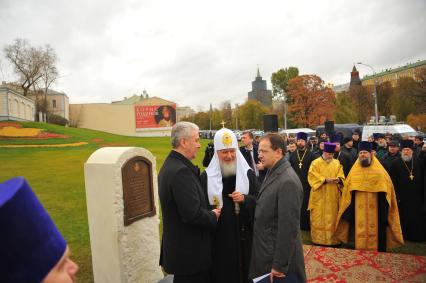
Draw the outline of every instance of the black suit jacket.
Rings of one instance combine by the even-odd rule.
[[[250,167],[254,170],[251,158],[251,154],[250,151],[245,148],[245,146],[241,146],[240,149],[240,151],[246,160]],[[258,152],[256,147],[253,146],[253,154],[254,160],[256,164],[259,162],[258,156]]]
[[[175,151],[171,151],[160,170],[158,179],[159,185],[159,196],[161,204],[163,221],[163,231],[160,264],[167,273],[178,275],[189,275],[207,271],[211,263],[211,232],[215,227],[217,222],[215,214],[208,207],[207,197],[203,191],[200,181],[198,168],[193,165],[189,160],[179,153]]]
[[[339,160],[340,164],[342,165],[345,177],[347,177],[355,161],[352,158],[349,154],[341,150],[340,153],[335,153],[334,157]]]
[[[255,173],[255,168],[253,168],[253,164],[252,162],[251,155],[250,151],[245,148],[245,146],[241,146],[240,149],[240,151],[249,165]],[[258,153],[258,149],[256,145],[253,145],[253,154],[254,160],[256,164],[259,163]],[[258,179],[260,182],[263,182],[267,172],[266,168],[265,170],[259,170],[259,174]]]

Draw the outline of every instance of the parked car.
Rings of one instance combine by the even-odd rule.
[[[214,136],[216,132],[216,130],[200,130],[199,133],[200,138],[207,139],[213,139]]]
[[[316,132],[313,130],[309,128],[297,128],[293,129],[284,129],[279,132],[281,134],[288,134],[286,135],[292,134],[296,134],[300,132],[304,132],[308,134],[308,137],[314,136]]]
[[[336,133],[342,133],[343,135],[343,137],[351,137],[353,132],[356,130],[357,130],[362,134],[364,125],[354,124],[334,124],[334,129]],[[321,132],[325,132],[325,128],[324,125],[321,125],[316,127],[316,135],[319,136]]]
[[[242,131],[238,130],[233,130],[234,134],[235,134],[238,141],[242,140],[241,139]]]
[[[265,132],[264,134],[264,131],[260,130],[254,130],[256,131],[252,131],[253,136],[256,138],[257,136],[261,136],[260,137],[264,136]]]
[[[368,140],[368,137],[372,136],[374,132],[375,133],[380,133],[384,134],[388,133],[393,135],[400,139],[401,139],[406,136],[415,136],[418,134],[417,133],[412,127],[407,124],[394,124],[390,125],[365,125],[363,128],[362,136],[362,140]]]

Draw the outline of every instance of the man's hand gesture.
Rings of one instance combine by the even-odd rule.
[[[238,191],[234,191],[232,194],[228,194],[228,196],[232,198],[235,203],[239,203],[244,201],[244,195],[242,193]]]

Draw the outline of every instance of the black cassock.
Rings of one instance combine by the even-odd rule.
[[[301,230],[310,231],[310,217],[308,209],[307,211],[309,200],[311,187],[310,186],[307,179],[308,177],[308,172],[312,161],[316,159],[316,156],[310,151],[306,149],[307,151],[302,161],[298,160],[303,158],[304,151],[298,150],[290,154],[289,161],[292,167],[297,174],[302,184],[303,188],[303,200],[301,209],[300,226]],[[301,169],[299,166],[300,162],[302,164]]]
[[[388,173],[389,175],[390,173],[390,168],[392,164],[392,162],[401,156],[401,155],[398,151],[396,154],[392,155],[391,156],[390,152],[387,152],[380,160],[381,163]]]
[[[242,268],[243,282],[249,282],[248,275],[250,261],[252,240],[254,215],[257,194],[260,186],[253,171],[249,170],[247,174],[250,183],[249,194],[245,196],[245,201],[240,204],[240,212],[237,222],[234,203],[228,195],[235,191],[236,176],[222,178],[223,186],[222,196],[223,200],[223,205],[220,216],[213,237],[212,252],[211,283],[240,283],[240,261]],[[207,197],[207,175],[205,171],[201,175],[201,182]]]
[[[421,158],[417,158],[413,155],[414,160],[413,180],[410,179],[410,172],[412,165],[412,161],[404,162],[401,157],[393,161],[391,166],[390,173],[394,186],[397,200],[401,224],[404,240],[413,241],[426,241],[426,191],[424,180],[425,169],[423,155]]]
[[[339,160],[340,164],[342,165],[345,177],[347,177],[355,161],[352,158],[349,154],[343,151],[339,151],[339,152],[334,154],[334,158]]]

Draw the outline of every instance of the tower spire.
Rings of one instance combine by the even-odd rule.
[[[257,77],[262,77],[260,76],[259,65],[257,65],[257,66]]]

